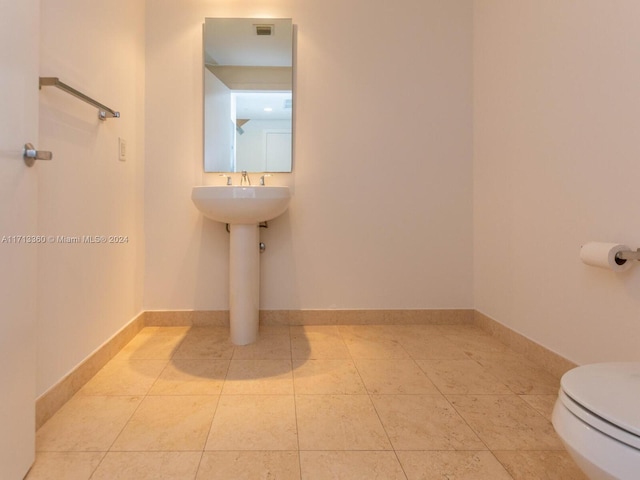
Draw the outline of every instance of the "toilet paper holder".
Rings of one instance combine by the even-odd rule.
[[[580,247],[580,258],[583,263],[590,266],[612,270],[615,272],[623,272],[629,270],[636,263],[628,260],[640,260],[640,249],[635,251],[627,245],[623,244],[596,242],[587,242]]]
[[[636,251],[630,250],[617,252],[615,256],[616,263],[620,265],[624,264],[628,260],[636,260],[640,261],[640,247]]]

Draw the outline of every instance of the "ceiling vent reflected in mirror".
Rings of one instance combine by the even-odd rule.
[[[266,24],[261,24],[257,25],[254,25],[254,26],[256,30],[256,35],[261,36],[271,36],[273,31],[274,25]]]

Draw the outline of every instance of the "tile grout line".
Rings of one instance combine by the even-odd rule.
[[[102,452],[104,453],[102,457],[96,466],[91,473],[88,478],[88,480],[91,480],[94,476],[96,472],[102,464],[104,460],[109,452],[108,451],[106,452]]]
[[[471,426],[455,407],[449,400],[444,392],[440,389],[436,383],[432,381],[428,374],[418,365],[418,367],[431,382],[445,400],[461,419],[464,423],[476,436],[483,444],[486,448],[489,453],[502,467],[507,475],[513,480],[513,477],[503,464],[497,458],[493,452],[486,443],[475,430]],[[466,358],[479,363],[472,358],[465,352],[463,352]],[[417,363],[416,359],[415,359],[410,355],[416,364]],[[448,336],[442,335],[446,338]],[[482,365],[480,365],[483,369]]]
[[[399,457],[396,449],[383,422],[371,396],[372,395],[364,380],[350,349],[346,343],[342,334],[342,329],[338,328],[339,334],[349,353],[350,358],[353,365],[367,394],[368,399],[384,432],[387,440],[390,446],[394,456],[406,480],[409,478]],[[375,450],[378,452],[381,450]]]
[[[136,407],[132,412],[124,423],[117,435],[115,435],[113,440],[109,446],[105,454],[98,465],[91,474],[90,479],[93,477],[106,458],[108,454],[112,452],[113,445],[115,444],[117,440],[122,434],[124,430],[127,426],[135,414],[141,406],[144,400],[148,396],[148,392],[141,396],[142,398]],[[117,396],[126,396],[124,395],[105,395],[110,397]],[[151,388],[149,386],[149,391]]]
[[[176,352],[185,340],[186,335],[174,347],[169,357],[165,366],[157,376],[143,397],[139,404],[125,423],[123,427],[115,438],[108,450],[107,454],[110,453],[113,446],[133,417],[141,406],[145,399],[152,397],[164,396],[177,397],[186,397],[193,396],[188,394],[178,395],[150,395],[151,390],[163,373],[175,359],[174,356]],[[194,480],[196,479],[204,456],[207,440],[220,399],[220,394],[217,394],[218,399],[207,435],[205,439],[201,450],[188,450],[200,453],[200,457],[194,476]],[[177,453],[181,453],[185,451],[171,450],[127,450],[122,452],[127,453],[131,453],[135,452],[144,453],[154,453],[158,452]],[[225,381],[229,368],[229,364],[225,373]],[[91,476],[93,477],[98,468],[97,466]],[[106,458],[106,454],[100,463]],[[162,335],[155,334],[155,336],[160,336]]]
[[[152,387],[153,383],[159,378],[161,374],[168,366],[169,362],[168,362],[158,375],[147,391],[144,395],[103,395],[105,396],[112,397],[116,396],[127,397],[141,396],[142,398],[136,407],[129,416],[118,433],[114,438],[104,455],[96,467],[92,472],[89,479],[93,478],[95,474],[103,463],[106,458],[112,451],[113,446],[140,407],[144,401]],[[110,364],[113,358],[108,362],[98,371],[94,377],[103,369]],[[143,327],[136,336],[146,328],[147,327]],[[133,358],[127,358],[126,361],[129,362]],[[78,393],[82,391],[81,388]]]
[[[206,447],[213,427],[213,423],[215,419],[215,416],[219,408],[223,390],[227,380],[232,361],[236,351],[236,348],[234,344],[230,357],[229,357],[223,381],[221,386],[220,391],[217,395],[217,400],[209,426],[203,445],[201,454],[195,474],[194,480],[196,480],[200,471],[205,454],[207,452]],[[214,360],[213,358],[209,359],[204,360]],[[215,360],[223,360],[222,358]]]
[[[303,480],[302,463],[300,444],[300,431],[298,423],[298,414],[297,397],[295,383],[294,367],[293,350],[293,343],[291,331],[291,327],[289,324],[289,341],[290,351],[291,373],[291,377],[293,393],[294,410],[294,414],[296,430],[297,455],[298,459],[299,476],[300,480]]]
[[[480,436],[478,432],[473,428],[459,411],[455,407],[452,403],[437,385],[433,382],[432,382],[437,390],[438,390],[440,394],[453,410],[456,414],[464,423],[485,447],[487,451],[491,452],[491,450],[484,440]],[[429,378],[425,371],[424,374]]]

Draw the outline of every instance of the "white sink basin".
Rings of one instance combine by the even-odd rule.
[[[234,225],[247,224],[255,224],[275,218],[285,212],[288,207],[290,199],[289,187],[285,186],[195,186],[192,191],[192,201],[205,217],[220,222]]]

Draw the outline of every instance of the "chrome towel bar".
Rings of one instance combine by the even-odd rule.
[[[87,103],[99,109],[99,116],[100,120],[105,120],[108,118],[120,118],[120,113],[100,103],[66,84],[62,82],[56,77],[39,77],[39,84],[40,88],[44,86],[54,86]]]

